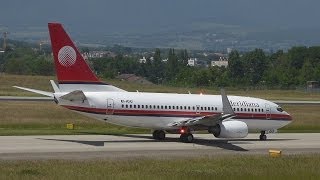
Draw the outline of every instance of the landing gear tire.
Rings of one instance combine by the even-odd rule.
[[[185,143],[192,143],[194,139],[193,135],[191,133],[187,133],[185,134],[181,134],[180,136],[180,140]]]
[[[155,130],[153,133],[153,138],[157,140],[164,140],[165,139],[165,135],[166,135],[164,131],[162,130]]]
[[[259,139],[262,141],[266,141],[267,140],[267,136],[265,135],[265,131],[261,131],[261,136],[260,134]]]

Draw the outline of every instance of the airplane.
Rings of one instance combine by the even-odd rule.
[[[180,134],[180,140],[186,143],[190,143],[194,141],[193,132],[206,130],[217,138],[243,138],[247,136],[249,131],[257,131],[261,133],[259,137],[260,140],[267,140],[266,134],[274,131],[292,122],[292,117],[278,105],[272,102],[262,99],[250,97],[236,96],[227,96],[223,88],[220,95],[189,94],[134,92],[129,92],[104,82],[100,81],[90,68],[60,23],[48,23],[48,27],[50,36],[58,85],[52,80],[50,80],[54,92],[49,92],[17,86],[14,87],[24,90],[44,95],[53,98],[56,104],[89,117],[117,125],[153,129],[152,135],[155,140],[164,140],[167,133],[173,133]]]

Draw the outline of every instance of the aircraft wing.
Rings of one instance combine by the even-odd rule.
[[[236,116],[228,99],[228,98],[223,89],[221,89],[221,94],[223,109],[222,107],[223,112],[218,114],[207,116],[203,116],[187,119],[188,120],[174,122],[169,124],[169,126],[177,127],[190,126],[200,125],[207,126],[214,126],[222,121]]]
[[[188,119],[184,121],[179,121],[169,124],[169,126],[176,127],[194,126],[197,125],[208,126],[214,126],[219,123],[223,121],[224,120],[234,117],[235,115],[230,114],[226,114],[220,113],[222,114],[218,114],[210,116],[204,116],[193,118]]]

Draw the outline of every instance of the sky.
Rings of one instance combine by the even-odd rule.
[[[189,23],[207,21],[230,25],[238,25],[244,27],[264,27],[287,28],[320,28],[318,21],[320,14],[319,9],[320,5],[320,1],[316,0],[89,0],[21,0],[1,1],[0,12],[0,26],[4,26],[10,29],[34,27],[46,28],[46,24],[53,21],[65,24],[66,28],[83,33],[134,33],[138,32],[145,33],[150,33],[155,32],[162,28],[176,26],[180,26],[187,27]]]

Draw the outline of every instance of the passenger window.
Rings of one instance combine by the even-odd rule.
[[[255,112],[257,112],[257,109],[255,109]]]
[[[199,110],[199,106],[197,106],[197,110]]]
[[[175,109],[175,106],[172,106],[172,109]]]
[[[171,108],[171,106],[167,106],[169,107],[170,110]]]
[[[233,108],[233,111],[235,111],[235,108]]]
[[[246,108],[244,108],[244,111],[246,111]]]
[[[167,106],[165,106],[165,109],[167,109]]]
[[[237,108],[237,111],[239,111],[239,108]]]
[[[192,109],[195,110],[195,107],[193,105]]]
[[[157,105],[157,109],[160,109],[160,107],[161,106]]]
[[[218,109],[216,106],[215,108],[216,112]]]
[[[241,108],[241,111],[243,111],[243,108]]]
[[[248,112],[250,112],[250,109],[248,107]]]
[[[185,111],[187,109],[185,105],[184,107]]]
[[[124,104],[122,104],[122,108],[124,108]]]
[[[144,105],[141,105],[141,108],[144,108]]]
[[[265,110],[261,109],[262,112],[265,112],[263,111]]]
[[[204,107],[204,110],[207,110],[207,107]]]
[[[156,105],[153,105],[153,109],[156,109]]]
[[[128,108],[128,105],[126,103],[126,108]]]
[[[163,109],[163,106],[161,104],[161,109]]]
[[[191,109],[189,105],[188,108],[189,111]]]
[[[134,108],[136,108],[136,105],[134,105]]]
[[[201,110],[203,110],[203,107],[201,107]]]

